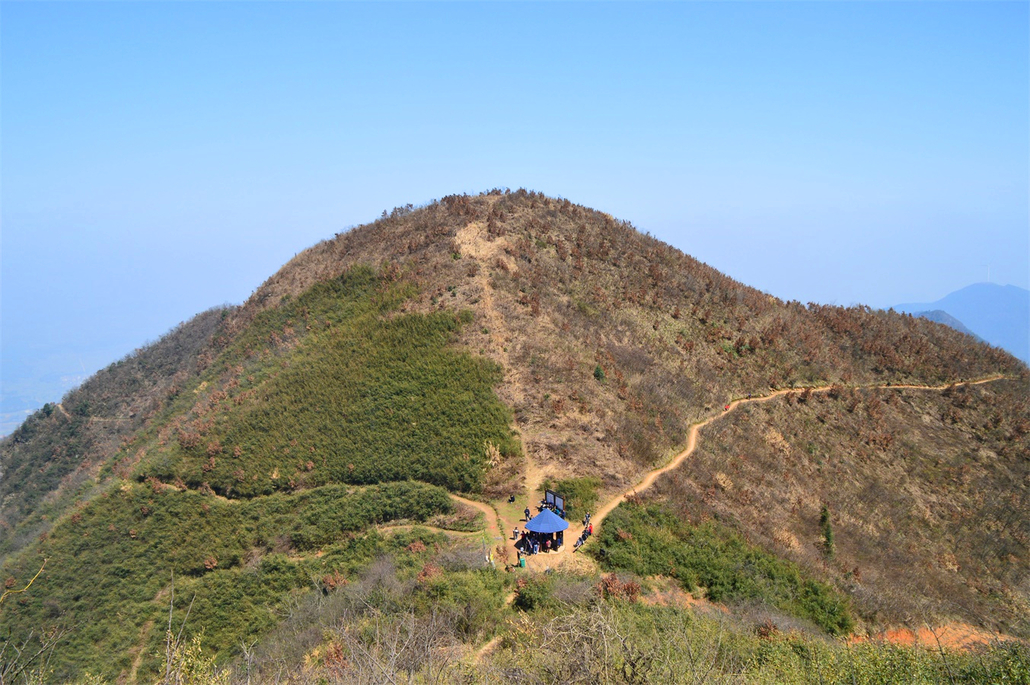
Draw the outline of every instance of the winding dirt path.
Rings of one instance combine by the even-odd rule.
[[[491,505],[484,503],[464,498],[454,494],[450,494],[452,499],[463,504],[474,508],[482,512],[485,516],[486,530],[492,539],[492,543],[495,544],[504,540],[504,536],[501,532],[500,523],[500,517],[496,510]]]
[[[731,413],[743,404],[762,403],[790,393],[799,393],[808,390],[814,393],[829,392],[834,386],[821,386],[783,389],[763,396],[732,400],[721,412],[690,426],[686,448],[664,465],[647,473],[636,485],[605,503],[592,517],[592,521],[598,529],[609,513],[629,497],[649,488],[661,475],[678,467],[696,448],[700,430],[711,423]],[[838,387],[865,389],[893,389],[941,391],[953,386],[978,385],[993,382],[1008,378],[1003,375],[995,375],[983,379],[942,384],[937,386],[904,384],[874,384]]]
[[[763,396],[732,400],[722,411],[690,426],[686,447],[662,466],[650,471],[632,487],[607,501],[590,518],[597,529],[612,511],[629,497],[648,489],[661,475],[678,467],[696,449],[701,429],[736,410],[740,405],[767,402],[790,393],[810,392],[821,393],[830,391],[834,385],[782,389]],[[560,551],[527,557],[527,571],[540,571],[551,568],[560,568],[585,572],[597,571],[596,563],[588,555],[574,553],[571,541]],[[1003,375],[995,375],[983,379],[960,381],[933,386],[909,384],[875,384],[844,386],[859,389],[885,389],[941,391],[951,387],[979,385],[1009,378]],[[489,521],[491,512],[495,517],[491,532],[497,534],[499,539],[504,539],[496,526],[501,525],[505,531],[516,522],[503,520],[498,509],[453,495],[454,499],[475,507],[484,512]],[[478,661],[495,649],[500,642],[501,636],[495,636],[475,651],[474,658]],[[543,475],[537,467],[533,481],[538,487]],[[512,591],[505,600],[508,606],[514,601],[516,594]],[[513,547],[514,541],[509,539],[504,543]],[[571,540],[575,538],[567,532],[567,537]]]
[[[767,402],[790,393],[800,393],[807,390],[814,393],[823,393],[832,390],[834,385],[800,387],[783,389],[761,396],[733,400],[721,411],[690,426],[686,447],[663,465],[646,473],[636,484],[605,502],[590,517],[596,531],[612,511],[629,497],[637,495],[651,487],[660,476],[680,466],[696,449],[701,429],[733,412],[742,405]],[[527,569],[539,571],[551,568],[563,568],[585,572],[596,571],[596,565],[589,556],[573,552],[572,543],[580,534],[580,527],[573,533],[571,527],[566,533],[567,543],[561,551],[527,557]],[[890,383],[843,386],[836,387],[863,389],[942,391],[950,387],[979,385],[1009,378],[1003,375],[995,375],[981,379],[951,382],[938,385],[895,384]],[[501,520],[505,530],[519,523]],[[508,539],[507,544],[513,545],[513,541]]]
[[[396,534],[402,532],[409,531],[417,528],[445,534],[449,536],[468,537],[482,535],[483,531],[479,530],[471,531],[463,531],[444,528],[421,523],[413,523],[415,524],[379,525],[374,528],[381,534]]]

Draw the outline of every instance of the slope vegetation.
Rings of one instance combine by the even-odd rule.
[[[1024,513],[1030,506],[1030,461],[1030,407],[1023,382],[1003,381],[937,391],[891,389],[800,392],[758,405],[746,405],[707,428],[696,452],[675,471],[663,477],[650,495],[688,521],[715,519],[732,526],[769,551],[796,562],[848,592],[863,615],[870,621],[913,625],[954,619],[1029,637],[1030,525]]]
[[[171,394],[194,379],[211,362],[214,339],[229,310],[215,309],[203,313],[176,328],[156,342],[141,349],[94,375],[80,387],[69,392],[59,404],[47,404],[0,443],[0,562],[12,549],[18,549],[48,527],[48,521],[58,517],[67,507],[94,490],[97,470],[118,452],[122,443],[155,417]]]
[[[491,390],[503,373],[496,364],[455,351],[448,344],[469,315],[445,312],[413,313],[387,317],[412,291],[411,285],[378,278],[368,267],[357,267],[330,281],[317,284],[297,299],[264,313],[219,357],[216,372],[190,395],[153,444],[147,443],[148,456],[138,473],[194,487],[208,487],[227,496],[244,497],[335,482],[368,483],[414,479],[462,491],[479,490],[491,454],[515,458],[520,450],[510,431],[510,414]]]
[[[525,451],[545,473],[600,476],[609,492],[627,485],[682,443],[686,424],[732,398],[792,385],[855,384],[910,381],[935,384],[999,373],[1022,374],[1026,368],[1006,353],[975,342],[945,326],[893,312],[784,302],[743,285],[609,215],[535,193],[494,191],[477,197],[452,196],[423,208],[398,208],[378,222],[341,234],[300,254],[264,284],[230,322],[230,329],[241,329],[259,313],[358,263],[388,264],[419,287],[410,308],[425,312],[443,309],[473,311],[474,322],[462,330],[462,345],[497,361],[506,371],[497,393],[513,411]],[[487,491],[499,497],[518,485],[520,473],[500,470],[488,476]],[[603,381],[593,374],[600,365]]]
[[[784,302],[747,287],[600,212],[535,193],[494,191],[386,212],[381,220],[338,235],[296,256],[239,308],[207,314],[100,374],[59,406],[35,415],[0,447],[3,579],[16,588],[51,558],[32,591],[2,606],[0,629],[20,643],[67,630],[51,662],[62,680],[93,670],[129,683],[149,679],[159,668],[169,603],[175,626],[186,620],[189,595],[198,597],[187,624],[199,650],[219,661],[262,659],[269,678],[289,664],[297,680],[382,681],[383,672],[441,678],[458,660],[437,661],[444,652],[459,656],[489,636],[508,635],[496,663],[502,666],[509,645],[546,638],[544,629],[513,634],[501,625],[511,577],[485,566],[498,526],[481,541],[437,530],[475,528],[454,492],[490,500],[506,528],[544,481],[564,484],[583,509],[622,493],[683,448],[690,424],[717,415],[732,399],[805,385],[838,386],[827,398],[809,392],[728,415],[705,428],[704,451],[662,482],[662,500],[617,511],[605,536],[611,567],[650,576],[672,559],[681,586],[724,598],[758,601],[841,634],[852,627],[851,601],[861,621],[895,620],[888,581],[894,563],[854,546],[863,524],[880,544],[914,545],[911,602],[941,615],[972,616],[945,608],[933,561],[954,554],[960,569],[949,588],[985,572],[982,590],[960,596],[992,625],[1023,634],[1016,616],[1026,547],[1020,522],[1000,517],[1024,492],[1026,367],[1013,357],[943,326],[897,313]],[[636,580],[612,580],[599,591],[589,569],[558,592],[574,606],[562,619],[549,601],[530,602],[534,579],[521,579],[519,606],[556,620],[580,621],[631,595]],[[1018,378],[1007,391],[954,392],[918,412],[890,391],[858,390],[861,385],[939,384],[998,375]],[[828,500],[837,542],[834,560],[811,554],[812,515]],[[1008,526],[982,566],[961,566],[998,526]],[[803,463],[804,480],[775,459],[784,446],[797,459],[827,458],[827,465]],[[974,480],[955,488],[930,463],[937,457]],[[631,608],[606,624],[626,627],[651,615]],[[801,497],[796,521],[783,513],[785,488]],[[700,564],[696,549],[716,549],[722,567]],[[981,507],[988,518],[962,517],[968,507]],[[746,660],[765,649],[748,642]],[[891,526],[864,522],[890,515]]]

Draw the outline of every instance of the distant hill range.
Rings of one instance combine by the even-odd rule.
[[[1025,362],[1030,363],[1030,291],[1013,285],[999,285],[991,283],[975,283],[952,293],[932,303],[907,303],[894,306],[894,310],[915,314],[947,325],[962,332],[968,333],[990,344],[1004,349]]]
[[[932,311],[913,312],[914,315],[922,317],[932,321],[946,325],[958,331],[968,335],[981,342],[985,342],[982,338],[966,326],[959,320],[945,311],[941,310],[930,310]]]

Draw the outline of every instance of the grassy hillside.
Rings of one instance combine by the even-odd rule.
[[[558,577],[551,580],[552,591],[565,598],[518,619],[502,634],[501,647],[474,671],[480,683],[520,682],[673,683],[863,684],[878,683],[977,683],[1026,682],[1030,675],[1030,650],[1019,644],[999,645],[979,653],[963,653],[869,643],[852,645],[817,638],[796,630],[780,630],[768,617],[750,625],[716,610],[700,611],[652,601],[646,592],[635,600],[631,594],[602,600],[597,593],[583,593],[579,588],[592,586],[588,578]],[[597,585],[610,588],[635,582],[630,578],[607,576]]]
[[[410,282],[383,280],[366,267],[358,267],[333,280],[316,285],[295,300],[265,312],[215,361],[216,374],[209,375],[158,433],[156,441],[141,441],[148,455],[137,473],[192,487],[208,487],[226,496],[243,497],[334,482],[367,483],[414,479],[462,491],[479,490],[490,458],[516,458],[521,451],[510,430],[511,415],[492,392],[503,372],[496,364],[457,351],[450,345],[469,313],[401,314],[395,311],[413,291]]]
[[[19,548],[49,527],[48,523],[94,488],[97,470],[120,449],[124,440],[129,438],[164,407],[168,393],[197,377],[211,361],[213,341],[230,310],[215,309],[201,314],[161,338],[99,372],[78,388],[69,392],[59,405],[47,404],[27,420],[11,435],[0,442],[0,562],[11,551]]]
[[[894,390],[803,393],[759,405],[746,406],[704,430],[697,452],[673,473],[660,479],[653,496],[670,502],[683,518],[698,521],[713,517],[733,527],[774,554],[794,560],[850,593],[859,612],[870,620],[895,623],[956,619],[1030,638],[1030,519],[1025,514],[1030,508],[1030,399],[1022,382],[1011,381],[937,392]],[[832,555],[825,545],[827,524],[833,535]]]
[[[700,593],[715,602],[744,601],[765,603],[797,617],[810,620],[831,635],[846,635],[853,629],[854,623],[847,600],[829,586],[805,577],[796,566],[746,543],[737,535],[710,521],[692,527],[668,508],[658,505],[622,504],[606,521],[595,552],[606,569],[628,571],[643,577],[664,575],[677,579],[688,591]]]
[[[296,494],[279,494],[238,503],[192,491],[179,491],[153,481],[149,484],[125,485],[91,501],[59,525],[28,555],[3,570],[12,586],[26,583],[46,558],[46,570],[29,593],[13,596],[0,612],[0,630],[13,632],[14,645],[28,638],[29,629],[68,631],[50,663],[59,682],[87,669],[111,679],[141,667],[144,674],[154,675],[162,650],[173,578],[179,624],[195,594],[189,620],[190,634],[202,635],[201,645],[215,653],[261,635],[279,623],[278,607],[298,590],[336,585],[381,554],[402,549],[419,539],[422,550],[442,539],[439,534],[416,531],[388,540],[368,531],[373,525],[399,520],[422,522],[454,510],[447,492],[430,485],[405,482],[356,489],[334,484]]]
[[[154,672],[164,635],[160,627],[173,573],[177,579],[177,596],[196,593],[199,601],[190,614],[191,632],[201,636],[200,646],[215,654],[269,631],[278,621],[277,607],[295,593],[324,584],[400,546],[440,543],[440,535],[415,532],[387,540],[365,533],[372,524],[397,520],[421,522],[452,512],[454,505],[437,483],[456,490],[477,490],[491,459],[518,458],[519,446],[509,430],[510,414],[491,391],[502,375],[496,364],[453,349],[455,334],[469,317],[454,313],[402,313],[397,310],[414,292],[411,283],[359,266],[256,318],[243,334],[217,342],[222,349],[197,375],[168,390],[161,407],[97,469],[93,495],[2,568],[11,588],[27,581],[46,557],[47,569],[32,590],[2,607],[0,628],[14,636],[14,645],[42,628],[69,631],[52,663],[61,679],[98,665],[100,654],[118,655],[103,662],[101,674],[110,677]],[[345,484],[379,484],[364,490],[348,490]]]
[[[246,662],[269,679],[288,671],[296,682],[381,682],[383,673],[446,679],[550,681],[576,677],[611,682],[636,678],[635,650],[659,650],[657,634],[646,625],[660,610],[619,604],[658,573],[737,604],[751,602],[829,633],[917,616],[952,616],[1025,635],[1026,525],[1015,513],[1026,509],[1027,367],[1010,356],[936,323],[890,312],[784,302],[744,286],[609,215],[535,193],[494,191],[395,210],[379,221],[338,235],[296,256],[237,309],[207,313],[109,369],[0,443],[0,576],[18,588],[49,558],[38,584],[0,609],[0,629],[20,640],[43,629],[67,630],[52,660],[58,680],[92,669],[129,683],[147,680],[158,668],[174,571],[176,623],[196,592],[186,634],[220,665]],[[513,578],[483,565],[488,543],[410,525],[468,528],[467,514],[452,511],[448,491],[502,500],[548,482],[567,489],[578,512],[608,501],[683,446],[690,423],[715,413],[730,399],[780,388],[834,383],[832,394],[804,393],[735,413],[705,429],[701,451],[664,482],[647,506],[623,506],[599,535],[609,568],[641,575],[624,582],[585,575],[572,580],[523,579],[514,610],[502,609]],[[847,653],[811,637],[759,641],[745,624],[720,633],[735,646],[711,659],[709,675],[770,681],[844,678]],[[578,665],[519,664],[520,651],[557,641],[552,625],[588,625],[603,613],[609,629],[627,637],[616,652],[568,652]],[[855,389],[865,384],[942,383],[1003,374],[1018,381],[935,394]],[[872,674],[906,673],[875,662],[882,654],[929,680],[942,668],[931,655],[870,651],[861,657]],[[669,645],[692,645],[717,629],[676,608]],[[664,653],[645,678],[687,667],[681,654]],[[986,673],[1007,673],[1009,653],[1001,649],[984,658]],[[470,652],[491,636],[501,637],[497,653],[480,664]],[[386,535],[373,524],[392,521],[399,525]]]

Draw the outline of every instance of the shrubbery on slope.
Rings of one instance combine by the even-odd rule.
[[[261,314],[215,363],[223,372],[195,390],[192,406],[171,420],[140,472],[193,487],[209,487],[222,494],[245,497],[335,482],[367,484],[413,478],[463,492],[479,489],[492,451],[508,456],[521,451],[510,430],[510,413],[492,391],[502,376],[499,365],[455,350],[449,345],[468,315],[449,313],[399,314],[394,311],[411,292],[411,285],[378,276],[366,267],[356,267],[337,279],[317,284],[297,299]]]
[[[67,678],[85,666],[112,676],[129,669],[136,654],[143,648],[142,662],[152,667],[163,642],[171,582],[175,578],[177,621],[181,623],[194,592],[197,598],[189,617],[190,632],[203,634],[203,646],[215,651],[236,645],[241,638],[260,635],[279,623],[274,609],[290,592],[306,586],[333,586],[389,548],[380,537],[359,535],[375,524],[398,520],[425,521],[434,515],[452,512],[454,505],[444,489],[407,481],[357,489],[335,484],[296,494],[277,494],[238,503],[192,491],[181,492],[154,482],[144,485],[126,485],[90,502],[53,529],[32,555],[23,555],[18,564],[4,569],[4,578],[29,579],[42,557],[48,559],[46,570],[29,592],[5,602],[0,618],[0,628],[22,638],[30,632],[62,627],[70,631],[51,661],[59,677]],[[422,531],[421,535],[429,544],[443,536]]]
[[[647,506],[627,502],[622,504],[607,517],[601,530],[597,554],[604,567],[632,572],[641,576],[665,575],[676,578],[687,590],[704,589],[706,597],[714,601],[756,601],[763,602],[796,616],[810,620],[832,635],[848,634],[854,625],[847,600],[828,585],[806,577],[798,567],[750,545],[729,530],[711,521],[694,527],[657,503]]]

